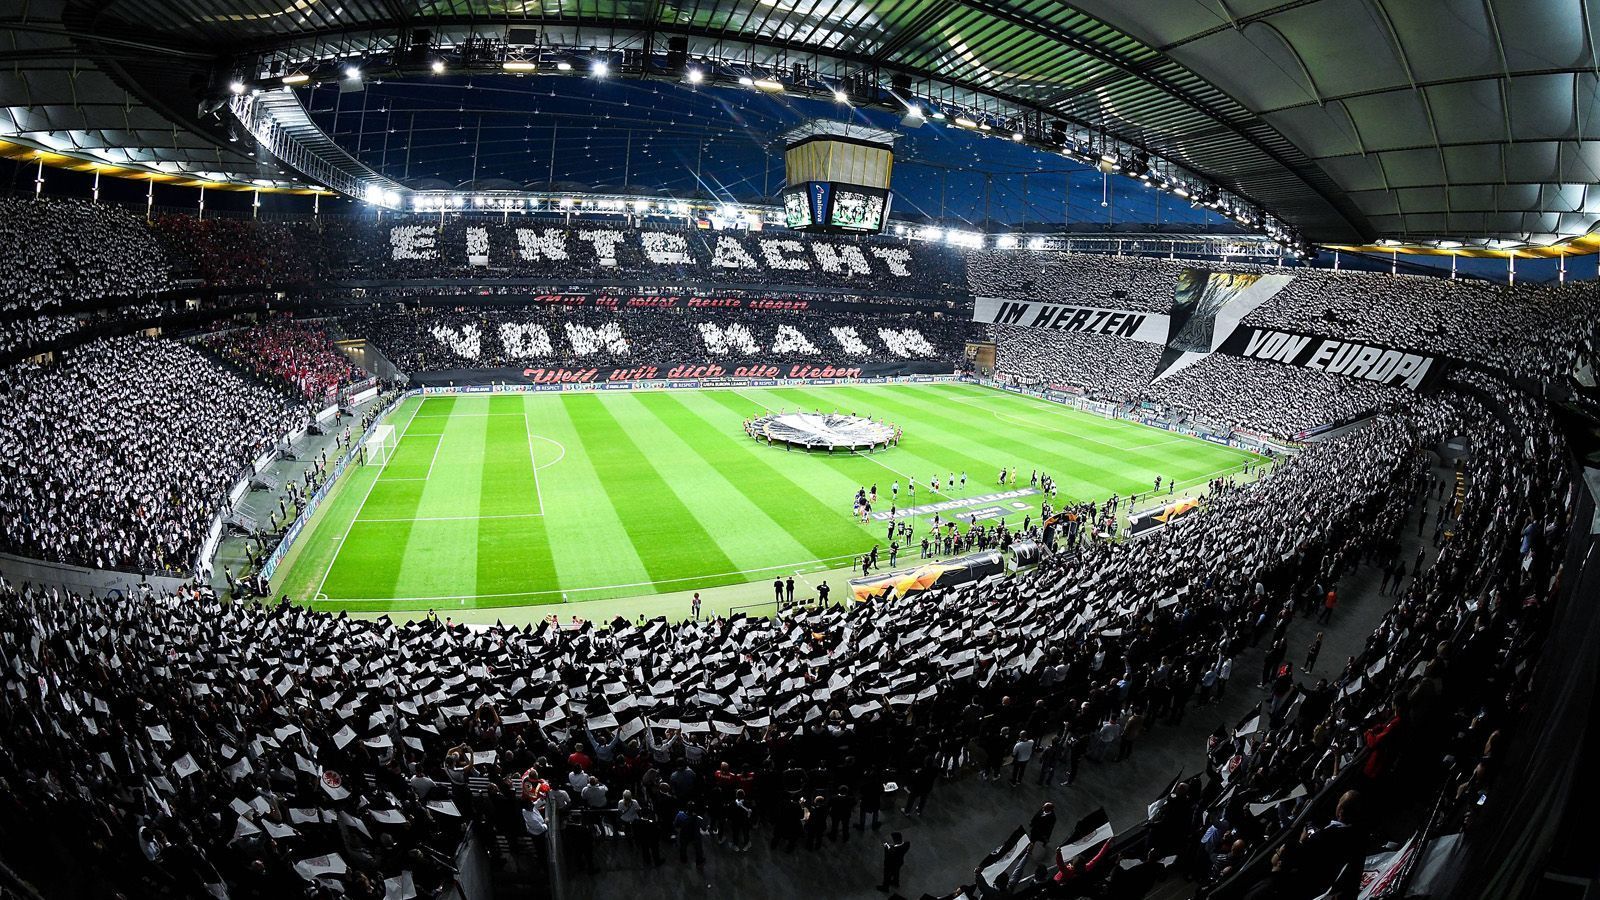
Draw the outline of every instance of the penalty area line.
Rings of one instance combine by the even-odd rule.
[[[533,437],[525,410],[522,414],[524,422],[524,427],[530,458],[530,467],[534,477],[536,494],[539,506],[539,511],[538,515],[542,517],[545,513],[539,476],[539,466],[533,448]]]
[[[760,400],[747,394],[743,391],[738,389],[732,389],[731,392],[739,396],[756,404],[769,412],[773,411],[773,408],[769,406]]]
[[[380,467],[378,473],[374,476],[355,513],[336,545],[334,553],[318,585],[315,594],[326,596],[324,590],[326,582],[331,573],[355,523],[359,518],[373,490],[385,471],[394,454],[390,454]],[[396,442],[396,451],[404,439],[412,423],[416,417],[415,409]],[[420,403],[417,408],[422,408]]]

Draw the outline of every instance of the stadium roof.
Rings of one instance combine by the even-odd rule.
[[[481,0],[108,0],[94,3],[41,0],[6,20],[8,70],[0,75],[0,136],[108,162],[139,162],[248,179],[282,178],[274,165],[247,156],[195,108],[235,77],[268,78],[373,60],[408,74],[448,59],[452,66],[527,59],[544,72],[551,60],[604,60],[619,74],[671,74],[684,64],[668,52],[676,39],[689,59],[738,66],[752,75],[876,95],[881,87],[903,100],[949,104],[999,117],[1030,134],[1149,152],[1244,198],[1300,229],[1311,240],[1331,243],[1495,241],[1544,245],[1591,231],[1600,215],[1600,102],[1595,25],[1574,0],[1490,0],[1466,6],[1379,0],[1169,0],[1159,3],[1083,0],[546,0],[537,5]]]

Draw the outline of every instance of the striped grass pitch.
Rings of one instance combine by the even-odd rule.
[[[388,464],[353,468],[302,538],[277,589],[320,608],[377,612],[449,607],[500,607],[636,596],[771,579],[782,575],[848,566],[852,558],[885,541],[886,523],[853,520],[850,503],[857,487],[876,485],[885,510],[891,482],[899,481],[904,508],[908,477],[918,482],[917,505],[995,492],[1000,467],[1016,467],[1022,487],[1033,469],[1056,477],[1063,501],[1149,491],[1156,474],[1187,487],[1256,459],[1243,451],[1124,421],[1113,421],[1036,399],[965,384],[832,387],[446,396],[409,399],[391,415],[400,440]],[[810,454],[757,444],[743,435],[742,420],[769,407],[873,414],[905,429],[901,446],[871,454]],[[929,481],[967,474],[966,490],[942,485],[941,497],[931,495]],[[1025,511],[1001,503],[1016,526],[1027,511],[1037,517],[1039,497],[1030,497]]]

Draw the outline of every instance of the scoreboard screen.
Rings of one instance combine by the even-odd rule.
[[[829,224],[839,228],[853,231],[874,232],[882,231],[887,196],[841,187],[834,191]]]
[[[804,190],[790,190],[783,195],[784,217],[786,226],[790,228],[803,228],[813,224],[810,215],[809,204]]]
[[[790,228],[839,233],[879,233],[886,223],[891,194],[885,190],[856,185],[822,181],[812,181],[790,186],[782,194],[785,224]]]

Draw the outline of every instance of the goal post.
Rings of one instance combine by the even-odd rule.
[[[398,437],[393,426],[389,424],[383,424],[376,427],[365,443],[365,465],[383,465],[389,460],[397,446]]]

